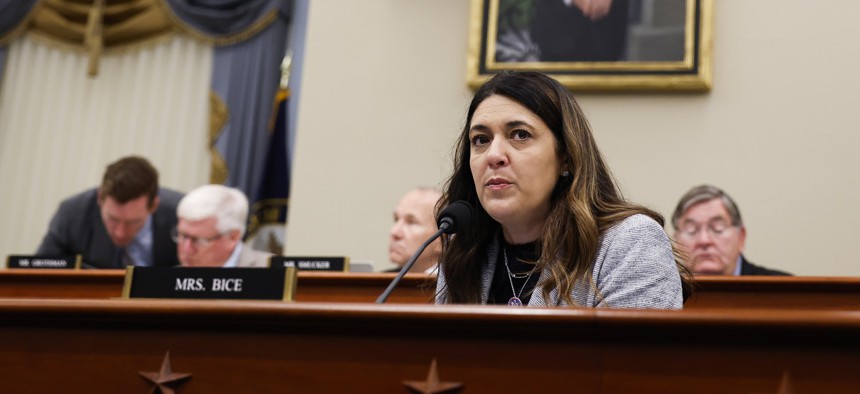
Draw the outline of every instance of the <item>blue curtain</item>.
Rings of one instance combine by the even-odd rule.
[[[6,45],[10,41],[12,37],[8,36],[11,32],[23,22],[25,18],[31,11],[38,0],[0,0],[0,82],[2,82],[5,68],[7,53]]]
[[[229,120],[220,131],[215,146],[227,164],[227,178],[224,184],[241,189],[253,203],[258,200],[268,147],[271,141],[270,124],[273,114],[275,96],[281,76],[280,65],[286,53],[286,42],[292,2],[288,0],[166,0],[172,11],[176,15],[194,31],[215,40],[216,44],[211,85],[212,89],[228,107]],[[255,30],[273,15],[274,19],[258,34]]]
[[[5,68],[7,49],[6,51],[6,47],[0,47],[0,86],[2,86],[2,82]]]
[[[0,39],[1,39],[19,25],[30,12],[39,0],[0,0]]]
[[[221,37],[235,34],[247,29],[259,21],[260,17],[264,15],[273,9],[281,7],[286,11],[289,7],[289,1],[255,0],[165,0],[174,13],[185,23],[196,30],[208,36]]]
[[[286,51],[287,22],[281,19],[275,22],[259,34],[240,44],[216,48],[212,79],[212,89],[227,105],[229,112],[229,120],[222,130],[216,142],[216,147],[226,161],[228,169],[226,184],[243,190],[252,202],[258,199],[257,190],[262,179],[266,153],[271,139],[269,127],[273,113],[275,98],[281,77],[280,66]]]

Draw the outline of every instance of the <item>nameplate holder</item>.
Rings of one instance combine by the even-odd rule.
[[[45,269],[80,269],[82,261],[81,255],[64,257],[56,256],[24,255],[11,255],[7,257],[7,268]]]
[[[297,277],[295,268],[273,268],[269,269],[253,268],[191,267],[140,267],[128,266],[126,272],[122,298],[195,299],[262,300],[272,300],[293,301],[295,294]]]
[[[314,257],[292,256],[272,256],[270,259],[270,267],[283,267],[287,268],[294,267],[301,271],[321,271],[344,272],[348,272],[349,262],[349,257]]]

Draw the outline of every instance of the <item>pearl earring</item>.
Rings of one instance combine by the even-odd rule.
[[[562,177],[566,177],[570,175],[570,172],[566,170],[563,170],[561,174]]]

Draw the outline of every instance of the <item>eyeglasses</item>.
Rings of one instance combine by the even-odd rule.
[[[735,227],[722,221],[718,221],[716,222],[710,223],[706,226],[691,223],[683,225],[679,232],[680,236],[686,239],[695,239],[704,228],[712,238],[720,238],[729,234],[731,229],[735,228]]]
[[[184,241],[189,241],[197,248],[205,248],[209,246],[214,242],[224,236],[227,233],[221,233],[216,235],[212,237],[205,238],[201,237],[190,236],[186,234],[178,232],[179,231],[175,228],[171,230],[171,236],[174,242],[180,244]]]

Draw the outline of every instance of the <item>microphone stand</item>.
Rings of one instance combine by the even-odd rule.
[[[435,234],[422,244],[422,245],[413,255],[401,269],[399,273],[380,296],[376,299],[375,303],[379,304],[384,303],[402,278],[411,268],[413,266],[417,259],[426,248],[431,243],[448,230],[450,222],[443,221],[438,230]]]

